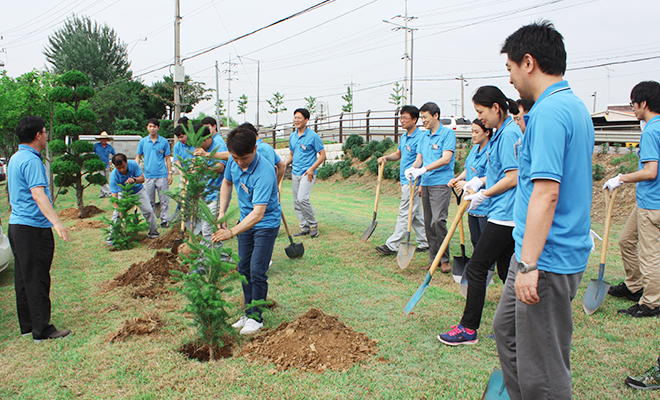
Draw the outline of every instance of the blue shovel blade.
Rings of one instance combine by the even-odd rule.
[[[405,306],[404,309],[407,316],[419,301],[422,297],[429,286],[432,276],[428,271],[425,279],[418,289]]]

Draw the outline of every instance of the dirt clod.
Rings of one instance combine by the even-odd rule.
[[[370,339],[363,333],[356,332],[342,323],[334,316],[326,315],[320,309],[312,308],[305,314],[290,322],[283,322],[276,329],[256,337],[243,348],[241,354],[251,359],[260,359],[274,363],[277,370],[281,371],[293,368],[318,372],[322,372],[328,369],[340,371],[345,371],[358,362],[366,359],[377,352],[376,342]]]
[[[190,359],[195,359],[199,361],[210,361],[210,350],[208,345],[200,345],[195,342],[190,342],[179,348],[178,351]],[[234,340],[230,335],[223,338],[224,347],[220,347],[216,344],[214,347],[214,354],[213,359],[216,360],[223,358],[229,358],[233,356],[233,352]]]
[[[110,288],[115,287],[132,285],[133,286],[156,285],[168,282],[171,276],[169,270],[175,270],[183,272],[188,272],[188,267],[180,265],[176,255],[165,251],[158,251],[151,260],[145,261],[132,264],[129,269],[114,278],[110,283]]]
[[[61,210],[57,213],[60,218],[65,219],[75,219],[79,218],[80,213],[78,208],[68,208]],[[93,205],[89,205],[84,207],[83,212],[83,218],[89,218],[98,214],[104,213],[103,210]]]
[[[108,334],[105,339],[106,342],[112,343],[118,341],[122,341],[131,336],[136,335],[149,335],[160,330],[164,325],[160,317],[156,313],[146,315],[144,318],[135,318],[125,321],[117,332]]]
[[[182,235],[181,231],[178,229],[172,229],[163,235],[155,239],[148,245],[148,249],[154,249],[152,250],[163,249],[171,249],[173,245],[176,240],[181,239]]]

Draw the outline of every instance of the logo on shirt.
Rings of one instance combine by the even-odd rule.
[[[300,146],[303,150],[307,150],[307,146],[302,144]]]
[[[249,195],[250,195],[249,189],[242,181],[241,184],[240,184],[242,188],[248,196]]]
[[[475,175],[478,175],[478,173],[477,169],[472,166],[470,166],[470,167],[472,171]]]
[[[408,152],[412,152],[411,147],[408,145],[405,146],[405,147]]]
[[[519,149],[521,148],[522,144],[520,137],[515,143],[514,146],[514,150],[515,158],[518,159]]]
[[[431,146],[432,150],[438,150],[439,148],[440,147],[436,144],[432,144]]]

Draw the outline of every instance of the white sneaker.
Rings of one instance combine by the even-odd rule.
[[[231,325],[234,328],[243,328],[246,324],[248,320],[249,319],[245,316],[241,316],[239,320],[235,323]]]
[[[247,335],[256,333],[257,332],[263,327],[263,323],[261,323],[253,319],[249,318],[248,317],[247,321],[244,326],[240,331],[239,334],[243,335]]]

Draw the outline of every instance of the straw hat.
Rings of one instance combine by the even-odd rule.
[[[103,131],[100,135],[95,138],[99,140],[102,139],[114,140],[114,138],[108,135],[106,131]]]

